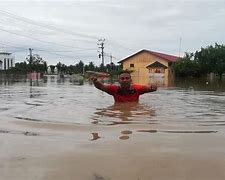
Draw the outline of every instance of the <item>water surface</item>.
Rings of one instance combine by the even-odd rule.
[[[55,76],[48,76],[41,80],[32,82],[25,80],[15,82],[7,80],[0,80],[0,141],[1,145],[0,156],[0,162],[1,179],[13,179],[17,180],[40,179],[52,180],[63,179],[88,179],[92,180],[103,179],[139,180],[160,179],[193,179],[224,179],[225,154],[224,150],[225,146],[225,85],[224,81],[211,81],[204,79],[187,79],[177,80],[167,86],[159,87],[157,91],[142,95],[138,103],[130,103],[114,104],[113,98],[109,95],[96,89],[89,81],[82,82],[72,81],[68,78],[60,79]]]
[[[142,95],[139,103],[114,104],[113,98],[109,95],[94,88],[92,84],[88,81],[81,85],[70,81],[67,79],[58,79],[54,76],[49,76],[44,80],[31,82],[32,84],[28,81],[11,83],[9,82],[2,82],[0,86],[0,106],[1,120],[5,117],[16,119],[31,121],[69,123],[73,124],[94,125],[106,125],[129,124],[149,124],[156,123],[164,126],[168,126],[176,128],[176,126],[182,127],[197,128],[201,129],[205,126],[211,126],[211,128],[216,128],[225,124],[225,91],[223,91],[223,85],[218,91],[218,86],[214,86],[210,84],[206,84],[205,81],[200,82],[198,81],[187,82],[179,81],[171,87],[161,87],[155,92]]]

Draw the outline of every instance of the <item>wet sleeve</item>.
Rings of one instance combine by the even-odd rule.
[[[139,85],[135,85],[135,88],[139,95],[146,93],[146,86]]]
[[[116,93],[118,89],[118,87],[114,85],[107,85],[107,89],[106,93],[107,93],[111,95],[117,94]]]

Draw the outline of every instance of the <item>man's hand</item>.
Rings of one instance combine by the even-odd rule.
[[[156,91],[157,90],[157,86],[153,84],[151,84],[150,88],[152,91]]]
[[[89,79],[94,83],[98,81],[97,77],[93,76],[92,75]]]
[[[152,84],[148,86],[145,86],[145,92],[144,93],[152,92],[157,90],[157,86],[153,84]]]
[[[91,76],[89,79],[91,80],[96,88],[101,90],[105,92],[107,92],[107,86],[106,86],[101,82],[97,80],[99,79],[95,76]]]

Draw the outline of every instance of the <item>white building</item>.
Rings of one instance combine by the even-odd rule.
[[[14,58],[11,54],[11,53],[4,52],[0,52],[0,70],[6,70],[12,67],[14,67]]]

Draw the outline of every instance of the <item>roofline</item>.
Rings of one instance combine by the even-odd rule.
[[[164,59],[169,62],[175,62],[168,59],[166,59],[166,58],[159,55],[159,54],[167,56],[171,56],[171,57],[179,59],[178,58],[180,57],[176,56],[167,54],[154,51],[144,50],[143,48],[143,50],[136,52],[138,53],[132,54],[132,55],[125,58],[118,62],[119,63],[121,63],[125,61],[134,56],[143,52],[146,52],[158,57]]]
[[[146,68],[147,68],[156,63],[158,63],[162,66],[161,67],[165,68],[169,68],[167,66],[163,64],[158,61],[156,61],[146,66]]]
[[[0,54],[2,54],[5,55],[3,54],[7,55],[11,55],[13,53],[4,52],[0,52]]]

